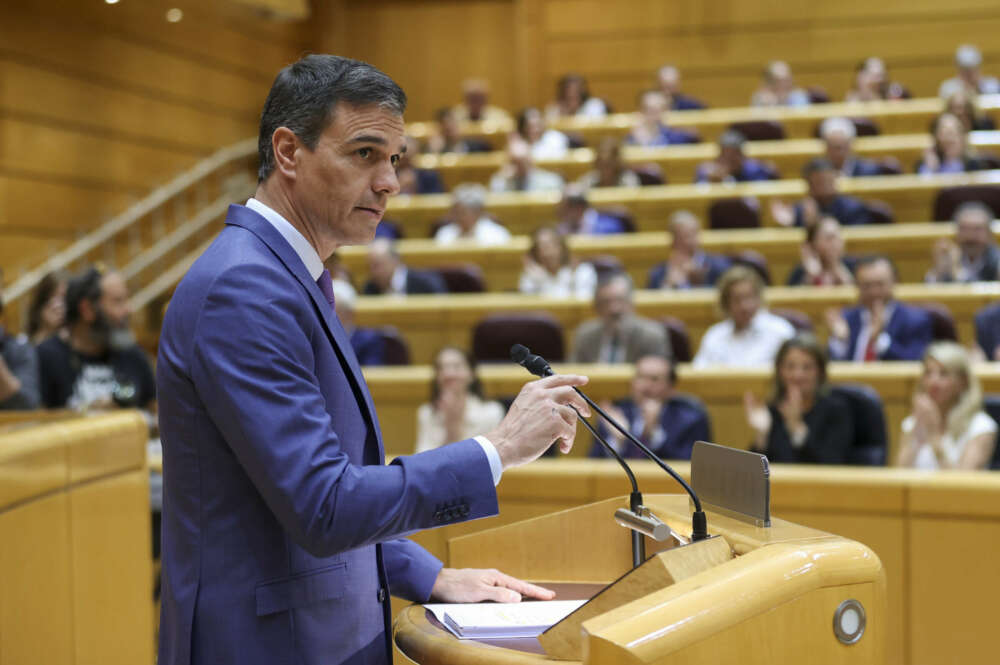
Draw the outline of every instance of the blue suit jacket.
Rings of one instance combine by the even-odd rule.
[[[711,429],[708,415],[703,405],[695,399],[687,396],[677,395],[671,399],[663,406],[660,416],[660,424],[666,434],[665,441],[654,447],[653,442],[641,438],[641,428],[632,427],[634,421],[640,418],[638,405],[630,398],[615,403],[622,411],[627,421],[621,424],[628,427],[632,434],[650,448],[659,457],[667,459],[690,459],[694,443],[700,440],[711,441]],[[626,441],[622,457],[647,459],[640,449],[633,443]],[[593,457],[610,457],[605,448],[595,440],[589,455]],[[610,427],[601,419],[598,432],[607,439],[610,432]]]
[[[879,360],[920,360],[926,348],[932,341],[932,321],[930,315],[923,309],[907,305],[897,301],[892,315],[885,327],[885,331],[890,337],[890,346],[879,356]],[[844,316],[849,328],[849,342],[846,357],[831,357],[836,360],[849,360],[855,357],[858,339],[862,326],[862,307],[856,307],[845,310]]]
[[[974,319],[975,323],[976,339],[988,360],[993,360],[995,351],[1000,345],[1000,303],[985,308],[977,312]]]
[[[496,514],[497,499],[488,462],[479,444],[470,439],[384,465],[381,435],[372,401],[344,330],[298,256],[267,220],[243,206],[230,206],[226,227],[179,284],[164,320],[158,363],[159,415],[164,458],[163,571],[159,664],[166,665],[237,663],[241,665],[390,662],[388,587],[395,596],[425,601],[442,564],[413,542],[397,539],[416,530]]]

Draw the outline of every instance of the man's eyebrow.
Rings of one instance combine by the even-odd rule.
[[[368,135],[364,134],[351,138],[348,142],[352,144],[357,143],[372,143],[383,146],[388,145],[388,142],[382,137],[375,135]]]

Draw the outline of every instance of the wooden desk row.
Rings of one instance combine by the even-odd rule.
[[[516,236],[506,245],[485,247],[472,243],[441,245],[429,239],[403,239],[396,245],[404,262],[410,267],[423,269],[462,264],[473,264],[481,267],[488,291],[516,291],[530,242],[528,236]],[[910,224],[856,226],[843,228],[847,254],[858,256],[881,252],[891,257],[899,269],[901,282],[914,283],[922,282],[932,262],[932,248],[938,240],[954,237],[954,225],[943,223],[914,223]],[[802,229],[765,228],[761,229],[711,230],[702,231],[700,238],[703,251],[728,256],[750,248],[761,253],[767,261],[773,285],[784,285],[791,271],[801,262],[801,247],[805,234]],[[571,236],[568,241],[575,258],[584,259],[600,256],[613,256],[619,259],[638,287],[645,287],[650,269],[668,258],[671,245],[671,234],[660,231],[602,236]],[[342,261],[360,287],[368,278],[367,247],[353,246],[338,251]],[[1000,240],[1000,221],[995,226],[995,234]]]
[[[751,438],[743,410],[743,394],[749,391],[766,400],[772,389],[773,372],[770,368],[750,369],[695,369],[685,363],[678,367],[678,390],[697,396],[705,403],[711,417],[713,435],[716,442],[735,447],[747,447]],[[427,365],[404,367],[368,367],[364,372],[376,404],[388,454],[411,454],[416,441],[416,409],[429,400],[432,368]],[[876,389],[883,400],[890,440],[890,461],[895,459],[902,420],[911,412],[911,402],[922,371],[919,362],[879,363],[838,363],[830,364],[830,381],[838,383],[865,383]],[[586,391],[595,401],[620,399],[628,395],[634,368],[630,365],[586,365],[552,363],[557,372],[582,374],[591,378]],[[510,363],[501,365],[481,365],[479,371],[486,393],[490,398],[512,397],[532,378],[524,369]],[[1000,393],[1000,363],[982,363],[976,367],[985,393]],[[591,445],[591,435],[581,425],[572,456],[587,456]]]
[[[107,415],[56,422],[0,433],[0,588],[0,663],[25,664],[149,663],[153,657],[152,558],[150,540],[149,480],[145,462],[147,425],[138,412],[119,412]],[[21,414],[22,424],[35,416]]]
[[[693,183],[698,164],[717,158],[718,144],[705,142],[697,144],[650,148],[625,146],[623,150],[623,160],[631,165],[655,164],[661,168],[669,184]],[[488,183],[490,178],[506,161],[506,153],[498,151],[489,153],[455,154],[426,154],[418,156],[415,162],[420,168],[436,169],[449,189],[463,182]],[[820,139],[803,138],[780,141],[754,141],[745,146],[747,156],[773,163],[782,177],[789,179],[798,177],[804,165],[811,159],[824,153],[824,144]],[[869,159],[896,158],[905,172],[911,171],[934,141],[928,132],[918,134],[886,135],[858,138],[855,142],[855,153]],[[560,173],[567,180],[575,180],[593,168],[595,153],[594,148],[579,148],[571,151],[565,158],[538,160],[539,167]],[[986,153],[1000,149],[1000,131],[985,131],[970,133],[970,144]]]
[[[944,101],[938,98],[921,98],[908,100],[816,104],[805,107],[732,107],[667,113],[664,120],[671,126],[697,131],[705,141],[713,141],[734,122],[769,120],[781,123],[788,138],[813,138],[818,125],[828,117],[849,117],[866,118],[875,122],[883,135],[927,132],[934,118],[944,110]],[[552,128],[580,135],[592,146],[604,136],[624,137],[636,123],[636,113],[615,113],[602,118],[564,118],[551,124]],[[462,128],[462,134],[467,137],[487,139],[499,148],[505,140],[505,135],[516,129],[512,123],[466,123]],[[983,95],[977,100],[980,109],[994,119],[1000,118],[1000,95]],[[419,139],[423,139],[437,132],[436,122],[416,122],[407,124],[407,133]]]
[[[938,665],[942,663],[994,662],[995,600],[1000,594],[1000,577],[996,569],[995,551],[1000,545],[1000,474],[980,472],[945,472],[933,474],[908,470],[776,465],[771,466],[771,502],[773,516],[854,539],[874,549],[887,573],[888,611],[887,664]],[[498,488],[501,512],[496,517],[418,533],[413,538],[447,562],[447,539],[616,496],[628,491],[627,481],[613,460],[542,460],[506,472]],[[637,462],[633,465],[643,493],[679,492],[672,480],[649,462]],[[565,543],[565,548],[588,548],[585,533]],[[689,477],[689,465],[681,461],[674,466],[682,476]],[[623,528],[621,538],[629,537]]]
[[[696,184],[653,186],[634,188],[601,188],[592,190],[588,198],[594,207],[623,206],[633,214],[639,231],[664,230],[670,214],[686,208],[707,221],[708,208],[716,201],[735,198],[757,199],[763,226],[775,226],[770,207],[774,199],[794,203],[806,193],[806,184],[801,178],[775,181],[729,184]],[[867,200],[881,200],[892,207],[896,221],[908,222],[933,218],[933,202],[941,188],[966,185],[1000,185],[1000,169],[969,173],[927,176],[913,174],[842,179],[840,186],[842,192]],[[559,191],[488,194],[487,207],[513,234],[529,234],[538,227],[556,221],[555,206],[562,195]],[[390,201],[385,218],[401,222],[407,237],[427,237],[434,223],[447,215],[453,198],[448,194],[398,196]]]
[[[405,337],[410,347],[412,363],[430,363],[436,350],[447,344],[470,348],[473,327],[488,315],[509,312],[544,312],[553,316],[562,326],[566,353],[570,351],[573,332],[580,323],[594,317],[591,300],[557,299],[504,293],[394,297],[379,296],[359,297],[357,308],[357,326],[396,326]],[[715,289],[695,289],[687,291],[635,291],[635,307],[639,314],[652,319],[673,316],[685,322],[694,352],[706,329],[721,319]],[[932,302],[946,304],[953,315],[961,341],[970,345],[974,340],[974,312],[1000,299],[1000,282],[969,285],[945,285],[901,284],[896,287],[895,296],[903,302]],[[766,290],[765,299],[770,306],[798,310],[810,316],[819,337],[826,338],[824,314],[827,309],[856,304],[857,296],[855,287],[771,287]]]

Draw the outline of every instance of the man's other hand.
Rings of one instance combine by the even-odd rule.
[[[443,568],[436,579],[431,592],[431,600],[436,602],[455,603],[469,603],[485,601],[504,602],[520,602],[523,597],[545,600],[552,600],[555,596],[555,592],[523,581],[505,574],[495,569],[463,569]]]
[[[528,463],[538,458],[549,446],[558,441],[560,449],[564,454],[571,449],[576,433],[576,410],[584,417],[590,417],[590,409],[573,387],[587,384],[587,377],[575,375],[553,375],[525,384],[499,426],[485,435],[496,447],[504,469]]]

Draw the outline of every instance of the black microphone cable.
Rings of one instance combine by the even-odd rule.
[[[602,417],[640,449],[644,455],[656,463],[682,486],[691,498],[695,508],[692,517],[692,542],[708,539],[707,524],[707,519],[699,499],[689,484],[667,464],[602,409],[578,388],[574,387],[575,391]],[[554,374],[549,365],[542,357],[531,353],[529,349],[523,345],[516,344],[511,347],[511,359],[524,367],[534,375],[542,377]],[[610,445],[600,439],[607,448],[611,449]],[[624,465],[623,461],[616,453],[616,457]],[[593,430],[587,422],[588,429]]]

